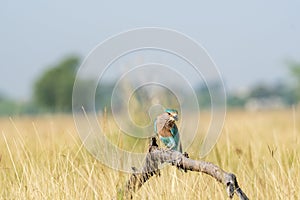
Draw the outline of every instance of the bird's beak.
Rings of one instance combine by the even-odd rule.
[[[173,117],[175,121],[178,121],[178,115],[177,114],[173,116]]]

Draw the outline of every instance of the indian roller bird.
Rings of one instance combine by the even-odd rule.
[[[167,148],[174,150],[180,151],[182,154],[182,147],[180,141],[180,137],[178,129],[176,123],[175,125],[175,121],[178,121],[178,111],[174,109],[166,109],[165,112],[158,116],[154,122],[154,129],[155,133],[159,136],[160,140],[165,144]]]

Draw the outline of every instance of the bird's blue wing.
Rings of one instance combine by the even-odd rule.
[[[175,124],[171,130],[172,135],[174,139],[176,150],[177,150],[181,152],[182,152],[182,147],[180,143],[180,135],[177,127],[176,124]]]
[[[174,138],[177,134],[178,136],[178,129],[175,123],[173,127],[171,130],[170,130],[172,135],[173,135]]]
[[[172,148],[172,149],[176,148],[176,143],[173,137],[160,137],[160,139],[168,148]]]

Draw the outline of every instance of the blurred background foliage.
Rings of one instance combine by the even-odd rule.
[[[70,113],[72,110],[72,92],[76,74],[81,62],[81,58],[75,54],[64,58],[43,72],[36,80],[33,85],[33,93],[32,98],[28,101],[21,102],[7,97],[3,94],[0,94],[0,115],[30,115],[48,113]],[[290,75],[290,80],[281,80],[274,84],[258,83],[244,91],[235,91],[227,92],[227,107],[230,109],[246,109],[250,110],[271,109],[279,109],[292,106],[297,105],[300,100],[300,63],[294,61],[290,61],[286,63],[286,65]],[[96,91],[96,108],[110,107],[110,100],[111,92],[114,87],[112,83],[107,82]],[[209,109],[211,103],[209,91],[205,85],[200,85],[196,87],[196,92],[200,108]],[[138,102],[142,105],[143,105],[143,102]]]
[[[46,111],[51,112],[70,112],[72,108],[72,92],[77,70],[79,66],[80,62],[80,58],[76,56],[71,56],[66,58],[48,70],[43,73],[39,79],[35,82],[34,89],[34,95],[33,100],[37,107]]]

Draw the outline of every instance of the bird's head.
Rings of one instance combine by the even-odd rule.
[[[178,111],[174,109],[169,109],[169,108],[164,111],[169,114],[171,122],[172,121],[178,121]]]

